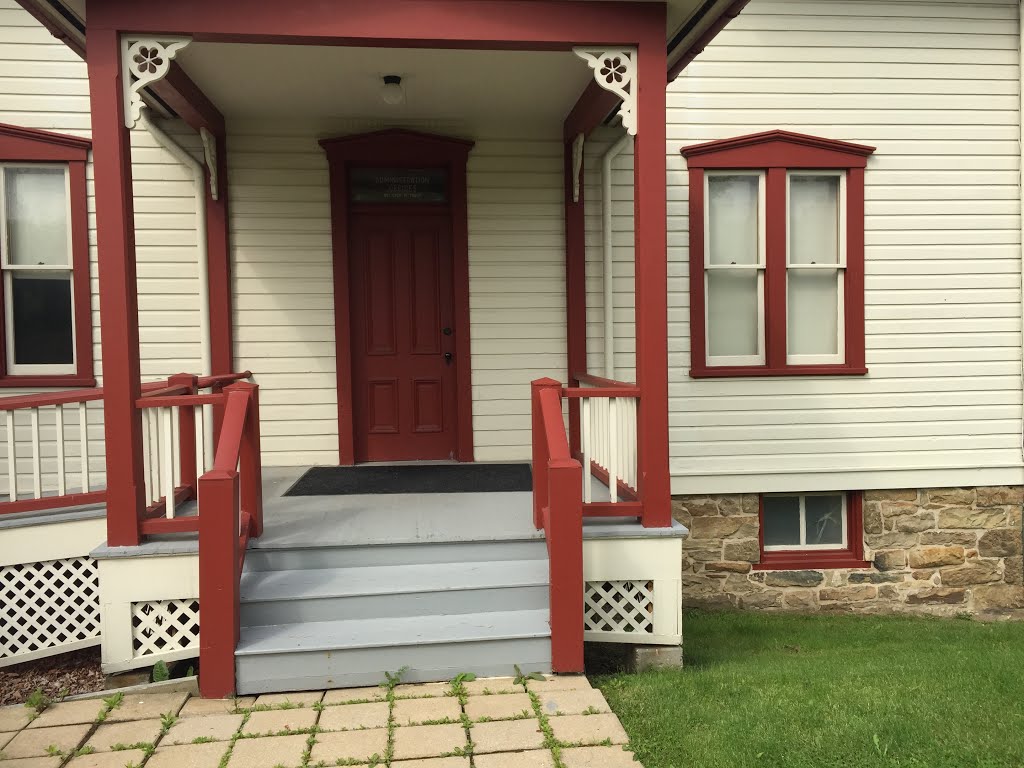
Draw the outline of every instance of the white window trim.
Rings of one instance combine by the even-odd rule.
[[[789,278],[791,270],[806,271],[831,271],[838,270],[837,325],[837,354],[831,355],[790,354],[788,350],[788,337],[790,321],[788,304],[786,313],[787,343],[786,365],[826,365],[845,364],[845,282],[847,263],[847,219],[846,215],[847,175],[845,171],[826,170],[828,171],[799,170],[787,172],[786,185],[786,294],[788,303],[789,291]],[[790,203],[790,180],[796,176],[823,176],[839,178],[838,201],[838,264],[804,265],[793,265],[791,260]]]
[[[841,551],[849,548],[848,523],[849,512],[846,493],[824,492],[816,493],[792,494],[765,494],[764,499],[775,497],[799,498],[800,528],[800,544],[766,545],[762,549],[767,552],[776,551]],[[842,541],[838,544],[806,544],[806,498],[811,496],[831,497],[840,496],[841,502]]]
[[[765,341],[766,332],[765,323],[766,229],[766,172],[762,170],[724,170],[704,173],[704,183],[704,264],[705,364],[709,367],[762,366],[766,364]],[[710,189],[710,179],[717,176],[756,176],[758,180],[758,244],[757,263],[752,265],[714,265],[710,263],[711,245],[710,210],[711,206]],[[711,337],[709,310],[709,277],[712,271],[737,270],[753,270],[757,271],[757,285],[758,351],[756,355],[725,355],[713,356],[710,349]]]
[[[67,163],[45,163],[1,162],[0,167],[0,270],[3,278],[2,285],[4,304],[4,329],[6,352],[6,376],[42,376],[73,375],[77,373],[77,336],[75,302],[75,282],[73,248],[72,242],[73,232],[71,209],[70,172]],[[65,211],[67,226],[67,266],[57,265],[16,265],[9,263],[10,252],[7,227],[7,208],[5,170],[12,169],[33,169],[54,168],[64,171],[65,193]],[[66,273],[70,276],[69,284],[71,304],[72,334],[72,360],[71,364],[35,365],[16,364],[14,358],[14,330],[12,288],[12,277],[15,272],[31,273],[48,271]]]

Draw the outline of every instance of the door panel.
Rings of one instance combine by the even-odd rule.
[[[443,333],[453,322],[451,234],[447,215],[405,214],[393,209],[385,213],[354,213],[350,230],[353,390],[356,461],[376,461],[450,459],[456,454],[456,384],[453,336]]]

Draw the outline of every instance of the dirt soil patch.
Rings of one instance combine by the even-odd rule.
[[[104,680],[100,665],[100,648],[91,648],[0,669],[0,706],[23,703],[37,687],[54,700],[67,696],[103,690]]]

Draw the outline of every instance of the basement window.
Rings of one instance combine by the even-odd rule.
[[[766,569],[864,567],[868,565],[863,559],[862,496],[857,492],[814,492],[816,493],[763,494],[760,501],[760,563],[756,568]]]

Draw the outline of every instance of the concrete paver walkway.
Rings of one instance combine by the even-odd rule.
[[[643,768],[624,747],[628,737],[602,695],[582,676],[535,679],[496,678],[417,685],[393,684],[367,688],[266,695],[228,700],[203,700],[184,693],[154,693],[65,702],[52,705],[38,715],[26,707],[0,707],[0,764],[5,768],[313,768],[319,766],[353,766],[409,768]]]

